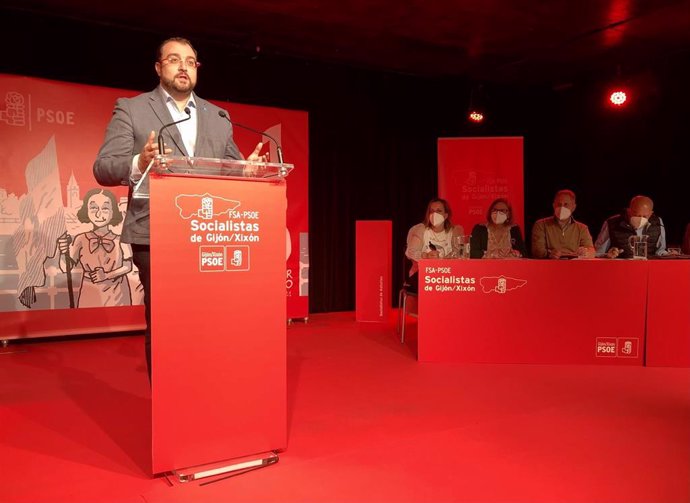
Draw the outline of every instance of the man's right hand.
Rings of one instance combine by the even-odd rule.
[[[139,170],[143,173],[151,162],[159,152],[158,146],[156,142],[154,142],[156,136],[155,131],[151,131],[148,138],[146,143],[139,154],[138,165]],[[166,155],[172,153],[172,149],[166,148],[164,150]]]

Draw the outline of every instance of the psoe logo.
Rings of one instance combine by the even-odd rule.
[[[596,357],[617,357],[617,338],[601,337],[596,337]]]
[[[199,267],[200,272],[223,272],[225,268],[226,259],[224,246],[201,246],[199,249],[199,258],[200,262]]]
[[[225,250],[227,259],[225,270],[228,271],[250,271],[250,248],[246,245],[237,245],[235,246],[225,246]]]
[[[479,281],[482,288],[483,293],[495,293],[504,294],[510,291],[520,288],[526,284],[528,280],[525,280],[502,276],[496,277],[481,277]]]
[[[639,342],[639,338],[617,338],[617,356],[623,358],[638,358]]]
[[[230,212],[240,206],[240,201],[228,199],[222,197],[206,193],[202,194],[181,194],[175,197],[175,203],[180,212],[181,219],[189,219],[195,217],[206,220],[210,220],[214,218]]]
[[[6,123],[7,125],[21,127],[26,125],[25,99],[23,95],[14,91],[10,91],[5,94],[4,107],[0,108],[0,122]]]

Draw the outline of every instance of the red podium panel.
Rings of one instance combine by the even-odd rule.
[[[647,280],[647,261],[573,260],[569,261],[503,260],[421,260],[420,265],[418,335],[418,357],[420,361],[481,363],[555,363],[641,365],[643,361]]]
[[[390,320],[392,280],[391,276],[392,244],[392,221],[356,221],[356,320],[360,322],[386,322]]]
[[[649,271],[646,358],[646,365],[654,366],[690,367],[690,260],[649,260]]]
[[[286,337],[285,252],[286,182],[266,182],[181,176],[152,176],[150,181],[151,227],[152,339],[152,437],[153,473],[159,473],[286,448]]]

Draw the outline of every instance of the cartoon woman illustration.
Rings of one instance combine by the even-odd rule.
[[[60,262],[61,269],[65,271],[66,262],[65,257],[68,252],[72,265],[82,264],[83,272],[78,307],[95,307],[131,305],[131,292],[126,276],[133,269],[131,256],[126,257],[120,243],[120,236],[111,231],[109,227],[119,224],[123,219],[114,194],[109,190],[97,188],[87,191],[82,206],[76,215],[79,221],[85,223],[92,222],[93,230],[76,235],[73,240],[66,234],[58,238],[58,246],[62,255]]]

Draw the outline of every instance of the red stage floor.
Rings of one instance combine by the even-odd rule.
[[[149,479],[150,404],[141,337],[120,337],[23,345],[27,353],[0,355],[0,502],[27,502],[379,502],[686,502],[690,501],[690,369],[590,366],[418,364],[414,357],[414,330],[410,330],[410,345],[401,346],[391,328],[355,324],[353,312],[313,316],[307,325],[295,324],[288,329],[288,389],[289,447],[276,465],[209,485],[169,485],[164,478]]]

